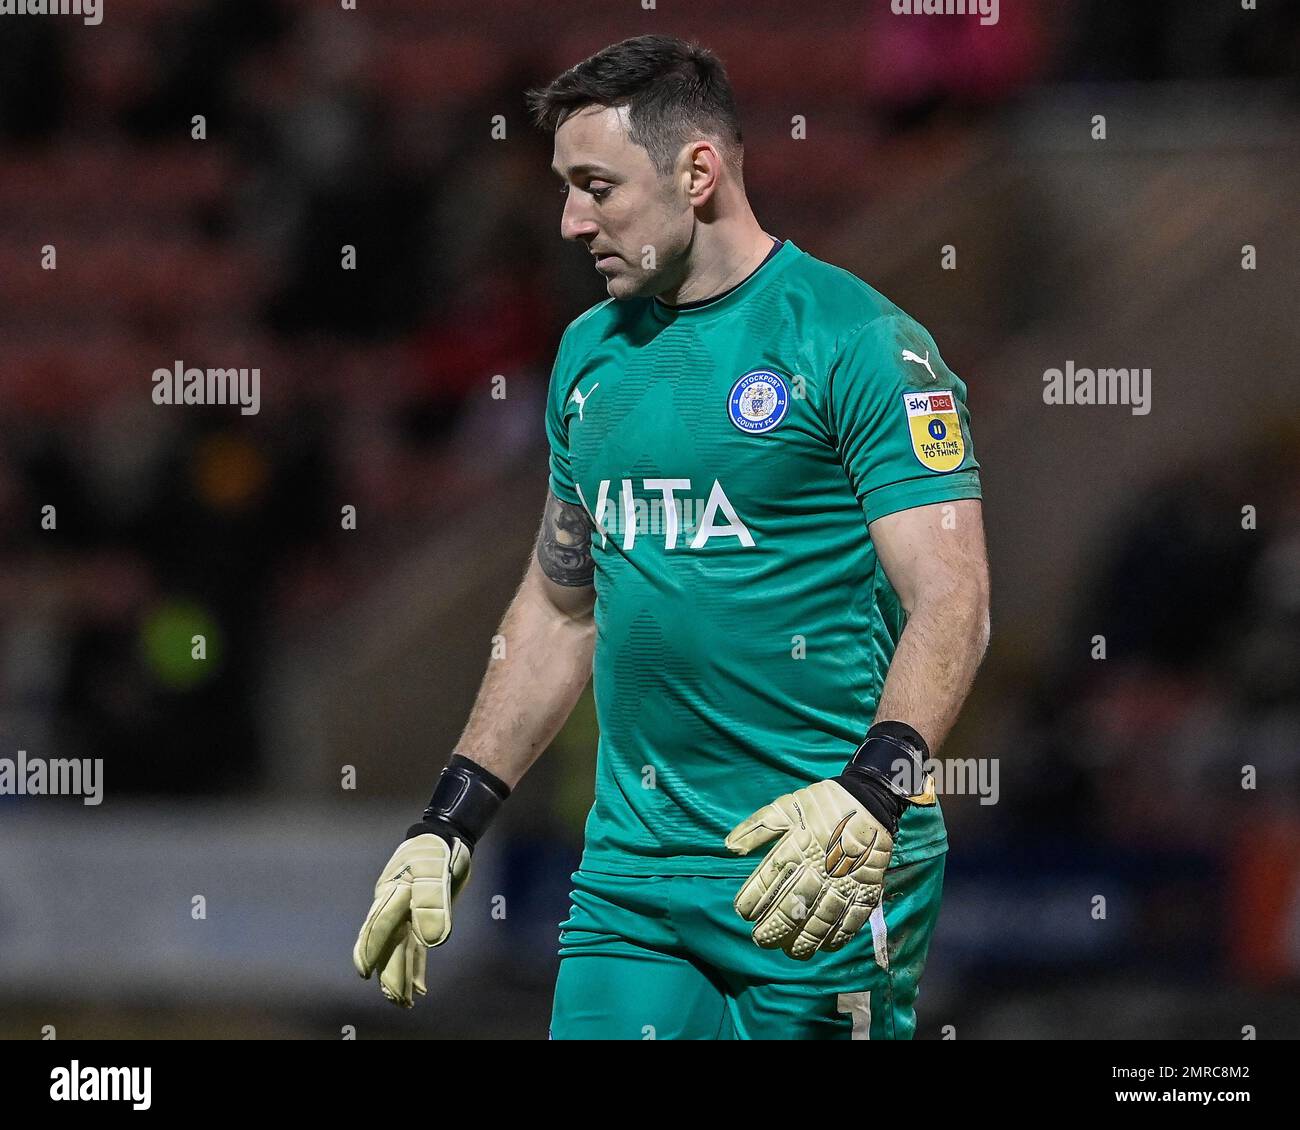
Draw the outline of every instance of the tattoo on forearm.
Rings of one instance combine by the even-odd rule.
[[[538,560],[546,576],[555,583],[565,586],[576,587],[593,584],[594,564],[591,554],[591,525],[583,507],[567,503],[548,493],[536,551]]]

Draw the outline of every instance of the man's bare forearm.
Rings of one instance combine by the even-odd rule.
[[[534,552],[524,579],[501,624],[502,653],[491,660],[456,750],[485,768],[513,788],[562,728],[591,676],[595,637],[593,614],[595,595],[589,521],[584,510],[548,494]]]
[[[513,788],[562,728],[591,676],[595,631],[592,616],[574,617],[557,609],[543,591],[543,582],[535,560],[498,629],[503,642],[501,657],[491,659],[456,751],[483,766]]]
[[[887,675],[876,714],[876,719],[908,722],[925,739],[932,754],[937,751],[951,729],[968,694],[987,646],[989,634],[987,604],[974,590],[963,597],[951,593],[943,602],[924,602],[909,615]]]

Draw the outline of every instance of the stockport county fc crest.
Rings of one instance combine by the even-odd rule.
[[[746,373],[733,385],[728,398],[728,410],[731,421],[738,429],[748,434],[761,434],[771,431],[784,419],[789,406],[789,391],[783,378],[772,370],[758,369]]]

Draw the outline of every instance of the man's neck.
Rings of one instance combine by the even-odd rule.
[[[705,252],[706,261],[698,271],[689,274],[678,287],[664,291],[657,296],[666,305],[675,306],[702,301],[731,289],[748,277],[767,257],[776,241],[755,222],[739,240],[729,243],[726,250]]]

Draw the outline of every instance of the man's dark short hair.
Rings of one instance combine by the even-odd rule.
[[[645,148],[656,171],[662,176],[671,173],[678,154],[685,143],[703,136],[714,143],[735,176],[740,177],[743,157],[742,134],[731,85],[721,60],[706,48],[667,35],[643,35],[611,45],[559,75],[548,86],[527,91],[527,105],[537,127],[552,133],[574,112],[591,105],[628,108],[629,140]]]

